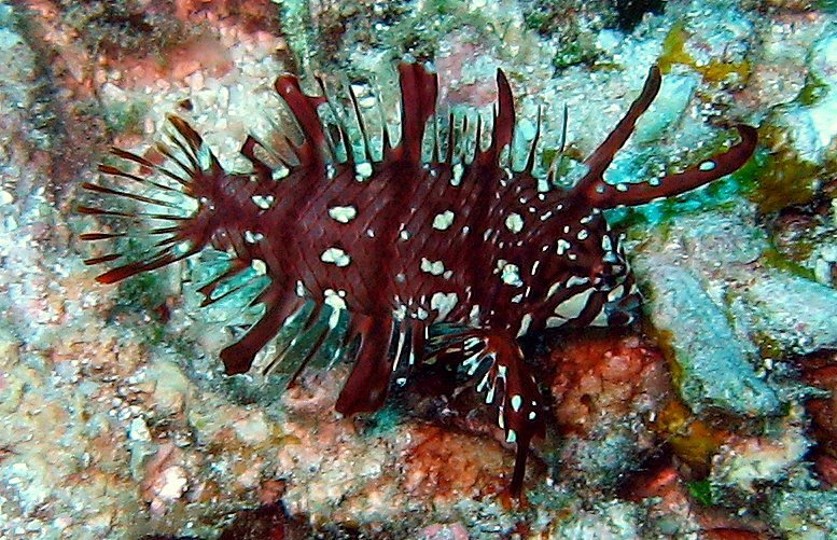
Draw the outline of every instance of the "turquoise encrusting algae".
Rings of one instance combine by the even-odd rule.
[[[833,430],[824,420],[822,389],[833,389],[834,288],[837,283],[837,214],[835,178],[835,9],[831,1],[769,0],[757,3],[674,0],[652,7],[629,25],[611,17],[618,2],[601,1],[602,18],[579,2],[486,1],[234,2],[177,0],[172,2],[0,2],[0,116],[6,136],[0,144],[0,363],[0,518],[7,537],[119,538],[158,534],[211,538],[219,535],[227,513],[263,505],[315,523],[319,534],[430,538],[451,532],[476,538],[610,535],[615,538],[733,534],[752,537],[833,537],[836,511]],[[519,121],[533,123],[538,105],[544,105],[544,154],[573,177],[583,156],[606,134],[650,65],[662,57],[670,66],[668,89],[660,93],[661,129],[631,144],[614,174],[633,179],[647,160],[651,170],[695,162],[726,144],[716,118],[734,118],[758,125],[764,143],[754,164],[709,189],[623,217],[646,295],[647,335],[658,336],[676,387],[666,386],[662,360],[638,351],[655,349],[652,340],[635,335],[573,337],[569,387],[548,374],[558,401],[554,421],[563,432],[540,447],[529,507],[508,510],[493,496],[510,458],[486,433],[489,420],[471,414],[477,399],[460,393],[444,399],[408,393],[409,404],[353,424],[328,412],[345,372],[327,371],[278,398],[254,381],[222,379],[210,358],[239,331],[220,324],[230,312],[200,313],[190,268],[176,269],[151,286],[156,301],[136,288],[139,303],[128,306],[125,291],[97,289],[83,268],[72,234],[90,225],[66,218],[73,194],[56,188],[94,179],[93,167],[110,142],[139,149],[159,132],[166,112],[188,115],[230,164],[248,127],[264,136],[277,104],[268,99],[266,85],[303,55],[325,73],[345,73],[365,96],[374,96],[369,74],[384,82],[393,62],[406,54],[433,62],[443,81],[443,103],[491,103],[495,67],[503,66],[519,99]],[[759,391],[726,399],[723,385],[729,378],[685,380],[687,370],[718,355],[678,357],[677,347],[691,351],[694,327],[706,338],[717,326],[725,328],[741,384]],[[665,323],[673,304],[704,309],[710,315],[685,331],[683,319]],[[562,475],[562,460],[578,459],[579,474]],[[290,7],[312,26],[288,24]],[[562,152],[562,108],[566,102],[569,122]],[[164,324],[155,305],[162,298],[169,313]],[[439,419],[461,431],[438,428]]]

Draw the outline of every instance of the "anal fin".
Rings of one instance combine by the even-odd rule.
[[[525,364],[523,354],[513,335],[507,332],[489,329],[474,329],[454,334],[448,338],[445,346],[440,349],[438,355],[448,360],[453,356],[461,358],[461,369],[468,375],[477,380],[476,391],[483,395],[486,403],[493,406],[497,413],[497,423],[505,435],[505,442],[516,444],[516,456],[514,470],[509,489],[512,497],[520,497],[530,441],[535,436],[545,436],[545,417],[541,394],[534,379]]]

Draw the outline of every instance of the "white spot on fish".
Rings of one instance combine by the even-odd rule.
[[[559,239],[557,242],[557,247],[556,251],[558,255],[562,255],[572,246],[569,242],[564,239]]]
[[[422,258],[420,265],[420,269],[425,272],[435,276],[441,276],[445,271],[445,267],[442,261],[431,261],[426,258]]]
[[[522,397],[516,394],[512,396],[510,401],[512,409],[515,412],[519,412],[522,406]]]
[[[547,293],[547,298],[549,298],[553,295],[560,289],[562,288],[562,283],[560,282],[554,282],[550,287]]]
[[[522,318],[520,327],[517,333],[517,337],[523,336],[528,330],[531,324],[533,318],[530,313],[526,313]]]
[[[515,443],[516,441],[516,434],[515,430],[511,429],[509,429],[506,438],[506,442],[509,443]]]
[[[306,296],[306,292],[303,282],[297,279],[296,284],[296,292],[297,296],[302,297]]]
[[[716,166],[716,164],[712,161],[705,161],[699,164],[699,170],[704,171],[709,171],[713,170]]]
[[[607,316],[603,309],[600,309],[597,314],[589,324],[590,326],[601,327],[605,327],[609,326]]]
[[[464,166],[460,163],[456,163],[452,168],[452,177],[450,181],[451,185],[455,186],[459,186],[461,183],[464,171]]]
[[[554,314],[567,320],[577,318],[587,304],[590,296],[594,290],[591,288],[586,288],[577,294],[558,304],[554,310]]]
[[[261,195],[254,195],[250,198],[256,206],[262,209],[266,210],[270,208],[275,200],[274,196],[270,195],[265,196]]]
[[[480,313],[481,309],[479,305],[474,305],[471,309],[469,316],[469,320],[472,326],[479,326],[480,318]]]
[[[489,404],[493,402],[496,388],[496,384],[490,387],[486,396],[485,403]]]
[[[331,218],[341,223],[347,223],[354,219],[357,215],[357,209],[353,206],[336,206],[328,209],[328,213]]]
[[[586,229],[581,229],[577,234],[577,238],[580,240],[584,240],[588,237],[589,233]]]
[[[471,355],[462,362],[462,367],[466,369],[468,376],[473,376],[479,368],[483,360],[480,357],[482,350]],[[481,380],[480,387],[487,383],[488,374]],[[478,391],[481,391],[481,389],[478,385]]]
[[[458,296],[455,292],[447,293],[437,292],[432,295],[430,302],[430,307],[438,312],[438,316],[437,320],[442,320],[455,308],[459,300]]]
[[[523,285],[523,282],[520,278],[519,272],[519,268],[516,264],[508,263],[503,266],[501,278],[504,283],[515,287],[519,287]]]
[[[345,291],[336,292],[331,289],[326,289],[324,292],[324,303],[332,307],[332,311],[329,317],[328,325],[330,329],[335,329],[339,321],[341,311],[346,309],[347,307],[346,303],[344,299],[345,295]]]
[[[535,411],[531,411],[530,413],[529,411],[528,418],[529,420],[533,420],[536,418],[537,414]]]
[[[367,162],[362,162],[357,164],[355,168],[356,174],[356,178],[359,182],[369,178],[372,175],[373,169],[371,164]]]
[[[581,277],[573,275],[567,280],[566,285],[568,288],[570,287],[587,284],[590,281],[588,277]]]
[[[609,235],[604,235],[602,236],[601,245],[603,251],[607,252],[611,252],[613,249],[612,243],[610,238]]]
[[[396,297],[396,304],[399,306],[393,310],[393,317],[397,320],[402,322],[405,318],[407,313],[407,309],[405,305],[400,303]]]
[[[255,233],[249,230],[246,230],[243,235],[246,243],[250,244],[254,244],[260,242],[264,238],[264,234],[257,232]]]
[[[265,275],[267,272],[267,266],[264,260],[258,259],[253,259],[250,264],[251,268],[255,271],[257,275]]]
[[[324,262],[334,264],[339,267],[344,267],[350,264],[351,260],[344,250],[336,247],[327,248],[322,254],[320,259]]]
[[[442,231],[447,230],[452,224],[456,215],[451,210],[447,210],[443,212],[436,215],[432,224],[433,228]]]
[[[474,337],[470,337],[465,340],[463,344],[466,349],[471,349],[483,343],[479,338]]]
[[[501,379],[505,381],[507,372],[507,366],[500,364],[498,366],[498,370],[497,379]],[[492,359],[492,362],[496,360],[496,353],[492,353],[488,356]]]
[[[629,188],[627,184],[623,183],[618,183],[615,187],[617,191],[623,192],[627,192]]]
[[[405,241],[408,240],[411,236],[411,235],[408,231],[404,230],[403,229],[400,233],[400,238]]]
[[[522,231],[524,227],[524,222],[519,213],[513,212],[506,217],[505,224],[506,228],[513,233],[516,234]]]

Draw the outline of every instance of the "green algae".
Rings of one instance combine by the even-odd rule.
[[[566,43],[564,47],[560,48],[552,60],[552,65],[557,69],[563,69],[572,66],[587,63],[589,64],[594,62],[600,54],[592,41],[583,39],[583,36],[579,36],[579,38]]]
[[[764,265],[778,270],[792,274],[796,276],[815,281],[815,275],[813,270],[802,265],[787,257],[775,248],[772,246],[764,251],[760,260]]]
[[[762,213],[775,212],[788,206],[806,204],[812,200],[816,193],[816,180],[823,172],[822,166],[800,158],[790,141],[790,135],[783,129],[770,125],[764,125],[759,130],[759,138],[763,147],[756,152],[753,161],[753,166],[743,170],[740,178],[746,189],[748,198],[756,204]]]
[[[809,73],[808,77],[805,84],[796,98],[796,102],[806,107],[815,105],[821,101],[829,91],[829,86],[813,73]]]
[[[686,44],[693,34],[687,30],[687,23],[681,19],[673,25],[663,42],[661,55],[658,60],[658,64],[663,74],[669,74],[675,65],[686,65],[701,75],[704,81],[710,83],[721,83],[732,79],[743,81],[749,77],[751,70],[750,63],[746,60],[735,62],[728,62],[714,58],[704,65],[699,65],[686,49]]]
[[[690,55],[685,51],[685,43],[691,37],[691,33],[686,30],[686,22],[681,20],[675,23],[669,31],[664,40],[662,46],[662,52],[658,60],[658,66],[663,74],[669,74],[673,65],[678,64],[693,65],[694,61]]]
[[[821,0],[818,4],[819,9],[826,13],[834,14],[837,13],[837,0]]]
[[[687,482],[687,489],[691,497],[702,506],[712,506],[714,502],[711,483],[708,479]]]

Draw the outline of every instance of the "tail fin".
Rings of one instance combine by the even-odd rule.
[[[146,158],[114,147],[110,153],[125,164],[118,166],[102,164],[98,168],[102,176],[102,183],[84,183],[81,187],[98,197],[94,204],[77,206],[77,213],[98,216],[106,230],[85,233],[79,236],[84,241],[115,241],[117,249],[113,252],[86,259],[85,264],[96,265],[118,261],[120,265],[97,276],[99,283],[114,283],[134,275],[159,268],[195,254],[211,242],[216,243],[215,234],[221,224],[222,213],[215,210],[225,186],[234,178],[224,171],[217,159],[197,132],[182,119],[174,115],[167,117],[174,130],[165,143],[158,143]],[[155,240],[148,244],[135,254],[137,241],[144,235]],[[149,221],[159,223],[143,232],[136,230]]]

